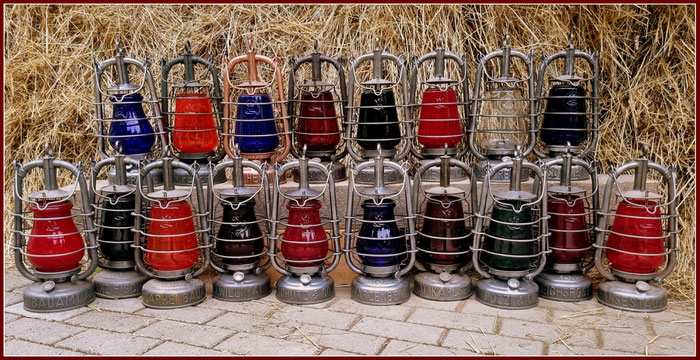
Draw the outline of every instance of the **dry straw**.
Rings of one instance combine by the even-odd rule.
[[[590,6],[528,5],[502,6],[472,5],[327,5],[319,6],[297,5],[282,6],[226,5],[217,6],[177,5],[132,6],[128,5],[16,5],[4,7],[5,33],[5,155],[4,159],[5,229],[11,224],[12,159],[28,160],[41,157],[42,144],[50,140],[62,158],[72,161],[85,161],[97,155],[95,138],[92,134],[92,60],[112,57],[116,38],[122,38],[131,57],[151,60],[157,75],[159,59],[172,57],[181,52],[185,40],[191,40],[194,53],[204,54],[213,50],[220,64],[225,53],[238,54],[244,51],[244,39],[254,35],[260,52],[279,59],[286,66],[288,56],[308,53],[318,38],[322,52],[335,56],[361,54],[371,49],[373,38],[379,36],[390,52],[417,55],[430,51],[440,35],[445,37],[446,49],[465,54],[473,66],[479,55],[497,48],[506,34],[511,34],[513,47],[538,55],[557,51],[565,46],[570,33],[574,33],[576,45],[587,50],[600,50],[602,71],[601,104],[604,114],[598,157],[606,172],[610,165],[618,165],[637,157],[637,140],[650,143],[651,160],[676,167],[679,181],[681,225],[680,264],[666,284],[674,298],[694,298],[695,271],[695,228],[694,215],[695,193],[694,111],[695,103],[695,27],[693,6]]]

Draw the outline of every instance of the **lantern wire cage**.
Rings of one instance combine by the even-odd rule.
[[[177,136],[186,137],[192,133],[194,140],[198,139],[197,133],[216,133],[218,142],[211,152],[218,154],[216,161],[224,156],[223,148],[222,121],[223,111],[221,90],[218,83],[218,74],[215,68],[210,69],[200,62],[192,62],[194,72],[192,80],[186,80],[186,71],[184,63],[173,64],[168,70],[168,78],[160,78],[165,91],[161,93],[162,113],[170,143],[176,151],[174,155],[183,159],[187,157],[178,146]],[[191,100],[200,101],[204,100],[210,103],[208,111],[200,111],[196,112],[177,110],[177,100]],[[194,128],[195,117],[210,117],[214,120],[211,125],[198,126]],[[190,52],[189,41],[186,46],[187,55],[194,57]],[[214,64],[214,59],[200,59]],[[167,63],[164,59],[162,67]],[[176,124],[180,120],[182,124]]]
[[[96,231],[93,221],[94,211],[89,207],[90,199],[88,184],[82,173],[83,165],[74,166],[64,161],[53,158],[53,153],[47,144],[46,148],[47,156],[42,160],[36,160],[23,165],[15,160],[14,166],[16,171],[14,188],[15,208],[11,214],[14,219],[14,227],[9,231],[14,237],[14,243],[5,246],[15,252],[15,262],[22,275],[34,281],[69,278],[78,273],[80,278],[89,276],[97,266],[97,259],[95,235]],[[43,239],[59,237],[68,238],[76,236],[81,237],[81,244],[79,248],[69,245],[63,246],[73,248],[53,250],[46,244],[37,246]],[[52,177],[53,185],[46,183],[44,188],[25,196],[38,182],[23,180],[38,176],[39,167],[44,170],[44,177]],[[59,188],[56,179],[68,179],[71,183]],[[52,161],[51,170],[41,166],[44,161]],[[39,212],[54,213],[55,216],[37,216]],[[61,263],[69,263],[71,268],[58,269]],[[61,228],[70,232],[56,234]],[[52,176],[45,172],[54,172]]]
[[[188,165],[168,157],[144,166],[141,162],[140,175],[137,179],[137,185],[136,210],[132,213],[135,217],[134,230],[135,234],[133,247],[137,250],[135,254],[137,265],[149,272],[151,276],[163,279],[179,279],[192,272],[191,269],[197,268],[194,276],[201,274],[209,262],[209,254],[208,250],[211,246],[209,240],[208,211],[204,194],[198,176],[192,176],[191,185],[168,190],[167,180],[163,185],[153,187],[154,191],[149,194],[143,192],[144,186],[143,182],[154,169],[170,167],[187,168],[192,174],[196,174],[200,165],[196,164]],[[158,271],[148,261],[149,256],[185,254],[198,251],[198,257],[191,266],[173,271]],[[196,238],[197,245],[186,249],[170,250],[155,250],[149,248],[149,242],[151,238],[184,238],[193,236]],[[156,234],[150,234],[151,225],[166,222],[193,222],[194,230],[180,233]],[[155,207],[166,212],[173,211],[181,204],[187,204],[191,214],[177,218],[167,219],[154,218],[152,211]],[[163,166],[165,162],[171,162],[169,166]],[[154,197],[150,194],[158,194],[158,197]],[[164,174],[164,179],[171,175]]]
[[[331,200],[330,187],[333,180],[332,176],[327,176],[324,184],[309,184],[310,189],[314,190],[320,188],[316,195],[301,198],[289,195],[280,189],[278,180],[274,183],[275,189],[273,193],[273,203],[277,210],[272,212],[278,215],[270,220],[272,228],[276,230],[269,239],[276,242],[274,253],[270,253],[272,261],[276,261],[280,268],[288,271],[293,268],[307,268],[312,269],[320,267],[323,269],[331,267],[330,259],[336,265],[342,253],[340,230],[340,220],[337,216],[337,209],[332,209],[336,202]],[[289,209],[294,207],[299,208],[315,207],[316,205],[320,206],[320,216],[318,221],[300,224],[294,224],[290,219]],[[328,250],[323,253],[319,252],[314,257],[310,256],[306,259],[290,259],[285,257],[284,253],[296,246],[307,248],[323,248],[328,243]],[[323,229],[324,237],[311,241],[286,239],[285,234],[288,230],[300,229],[304,231],[312,231],[320,227]],[[301,222],[306,222],[306,219],[313,219],[313,216],[303,215]],[[276,164],[278,174],[282,171],[282,167]],[[332,163],[327,166],[332,168]],[[310,271],[314,273],[318,271]]]

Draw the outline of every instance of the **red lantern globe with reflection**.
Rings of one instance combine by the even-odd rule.
[[[196,162],[200,165],[198,172],[202,183],[208,184],[209,168],[204,165],[208,162],[217,163],[225,156],[220,137],[221,125],[221,117],[223,112],[221,88],[219,82],[218,71],[213,63],[201,57],[193,55],[189,41],[185,42],[185,53],[173,59],[161,61],[161,94],[160,101],[167,130],[178,160],[188,164]],[[175,169],[174,180],[176,185],[190,185],[192,181],[187,172],[179,169]],[[222,171],[214,181],[215,185],[226,181],[225,175]]]
[[[138,169],[139,162],[117,152],[114,156],[92,164],[90,182],[94,225],[97,230],[96,239],[98,245],[99,265],[103,270],[96,274],[92,279],[97,297],[119,299],[137,297],[141,295],[142,286],[149,278],[135,269],[133,242],[134,232],[133,232],[136,190],[135,184],[127,183],[127,165]],[[113,171],[114,175],[113,181],[108,181],[106,185],[102,180],[98,180],[102,175],[104,169],[108,172]]]
[[[323,165],[333,163],[332,173],[335,181],[341,181],[346,179],[346,167],[341,161],[347,153],[347,149],[341,138],[343,134],[343,123],[345,116],[347,102],[346,97],[345,74],[340,61],[320,53],[318,49],[318,41],[314,41],[314,50],[311,54],[298,59],[294,58],[290,59],[290,67],[288,95],[288,111],[292,133],[292,142],[291,151],[295,158],[299,158],[302,149],[305,145],[308,158],[318,158]],[[314,167],[310,167],[307,179],[309,183],[325,183],[326,179],[320,170]],[[299,182],[300,176],[297,167],[293,171],[294,181]],[[330,71],[325,72],[327,80],[322,76],[325,63]]]
[[[223,301],[248,301],[264,297],[271,292],[270,278],[264,271],[270,267],[270,261],[266,259],[270,212],[269,205],[269,188],[266,175],[266,164],[260,165],[242,158],[236,145],[234,149],[234,157],[215,166],[212,165],[212,175],[232,168],[232,184],[223,188],[214,186],[211,180],[207,190],[209,198],[210,210],[209,220],[212,245],[209,250],[211,254],[211,267],[220,273],[213,282],[213,297]],[[247,168],[258,173],[262,181],[258,186],[245,186],[244,181],[244,171]]]
[[[135,261],[139,271],[153,278],[143,285],[141,298],[144,305],[150,308],[169,309],[196,305],[206,299],[205,283],[198,278],[209,266],[209,234],[206,201],[198,173],[198,163],[191,165],[172,159],[169,147],[163,158],[141,167],[137,184],[134,232]],[[193,180],[192,186],[176,188],[173,181],[175,167],[186,171]],[[144,192],[143,185],[148,179],[151,173],[160,170],[163,174],[163,186]]]
[[[225,61],[223,78],[224,86],[223,104],[224,108],[223,143],[225,151],[231,159],[235,156],[232,147],[237,144],[242,157],[249,160],[268,163],[268,182],[275,176],[274,171],[271,165],[283,161],[290,151],[291,142],[282,75],[275,61],[268,57],[257,54],[253,48],[253,40],[249,39],[247,53]],[[253,169],[245,168],[244,180],[246,184],[261,184],[261,179]],[[260,80],[258,63],[269,65],[264,70],[272,74],[275,78],[268,83]],[[235,76],[243,72],[247,73],[247,80],[239,79]],[[276,96],[267,90],[273,87],[273,82],[276,86]],[[245,65],[245,69],[235,66],[239,64]]]
[[[421,165],[438,158],[446,153],[450,156],[458,160],[462,159],[468,150],[465,136],[469,127],[467,117],[469,113],[468,76],[465,56],[459,56],[442,48],[443,39],[439,38],[436,50],[413,60],[412,74],[410,81],[410,114],[414,122],[415,140],[411,142],[411,152],[419,161]],[[425,173],[421,177],[422,181],[431,182],[440,182],[440,176],[439,167],[432,166],[427,168]],[[459,181],[467,178],[467,174],[460,166],[452,166],[450,170],[450,178],[454,181]],[[430,63],[432,59],[433,76],[426,79],[425,69]]]
[[[507,309],[525,309],[538,306],[538,286],[532,279],[542,271],[546,263],[548,227],[548,214],[546,197],[547,191],[547,183],[546,170],[530,162],[523,160],[520,149],[516,149],[516,157],[505,159],[494,167],[489,167],[481,189],[478,212],[475,213],[476,221],[473,233],[472,259],[475,270],[483,277],[477,282],[476,298],[479,302],[492,307]],[[535,179],[530,190],[525,190],[520,175],[522,167],[534,174]],[[509,172],[510,184],[506,187],[491,181],[503,169]]]
[[[116,41],[117,52],[115,56],[101,62],[94,61],[95,77],[95,123],[98,149],[104,160],[112,157],[118,153],[136,161],[156,159],[161,156],[162,148],[168,144],[158,100],[158,95],[148,61],[141,61],[125,55],[120,41]],[[129,162],[127,168],[127,183],[135,184],[139,171]],[[153,172],[152,177],[155,184],[162,184],[162,172]],[[108,172],[110,182],[115,182],[116,174],[114,168]]]
[[[537,99],[539,141],[534,149],[535,154],[546,162],[557,158],[565,152],[570,151],[576,158],[586,160],[597,147],[599,127],[599,87],[600,73],[598,61],[599,53],[590,54],[573,47],[573,35],[570,35],[568,47],[543,59],[538,75],[536,95]],[[574,163],[569,173],[572,181],[585,180],[589,178],[588,170]],[[549,168],[551,180],[559,180],[561,175],[561,164],[554,164]],[[581,60],[586,66],[579,66],[576,60]],[[558,72],[562,75],[555,76]],[[547,90],[547,95],[542,94]]]
[[[594,265],[592,257],[592,245],[595,240],[595,225],[597,220],[598,200],[598,186],[597,163],[590,164],[576,157],[567,151],[558,158],[545,163],[548,169],[555,165],[560,169],[559,184],[547,186],[547,207],[549,236],[548,245],[550,250],[544,270],[533,279],[538,284],[540,297],[552,300],[572,302],[589,299],[593,296],[592,281],[586,274]],[[585,184],[572,184],[572,172],[575,167],[579,167],[589,175]]]
[[[466,299],[472,294],[471,278],[465,272],[471,268],[472,229],[474,221],[473,212],[477,205],[477,183],[472,174],[471,168],[466,164],[450,157],[447,152],[438,159],[426,162],[416,170],[414,177],[413,199],[416,217],[417,237],[417,257],[416,267],[423,270],[415,276],[414,293],[423,298],[440,301],[454,301]],[[469,189],[464,189],[451,185],[452,168],[457,168],[469,175],[471,179]],[[422,189],[422,176],[434,167],[439,167],[440,175],[440,185]]]
[[[351,60],[348,77],[348,101],[345,133],[347,151],[356,162],[369,161],[378,155],[377,148],[381,147],[383,157],[395,162],[400,161],[408,156],[411,147],[409,139],[412,133],[408,103],[408,84],[405,55],[397,56],[380,49],[379,38],[376,38],[373,51]],[[392,167],[385,167],[384,180],[386,184],[403,183],[403,177],[400,172]],[[354,179],[357,184],[373,184],[375,180],[373,167],[367,167]],[[361,78],[369,74],[370,79],[362,81],[357,80],[359,74]]]
[[[98,264],[97,246],[90,204],[90,190],[82,172],[83,168],[81,164],[76,165],[55,158],[49,144],[46,144],[44,159],[32,161],[23,165],[15,161],[14,208],[13,247],[15,264],[21,275],[34,282],[23,291],[24,309],[31,312],[47,313],[64,311],[81,307],[90,303],[96,298],[92,283],[86,280],[94,271]],[[30,194],[24,199],[25,186],[24,181],[33,169],[42,169],[44,177],[44,188]],[[74,183],[66,187],[67,191],[57,187],[57,169],[67,170],[74,178]],[[80,198],[75,197],[76,191],[80,191]],[[86,252],[88,261],[82,262]]]
[[[666,308],[668,301],[667,291],[662,287],[662,282],[672,271],[676,264],[677,238],[676,187],[674,171],[646,158],[648,147],[644,143],[641,157],[637,160],[612,169],[603,195],[597,231],[595,265],[597,269],[606,280],[599,285],[598,294],[598,301],[607,306],[618,309],[637,312],[655,312],[662,311]],[[634,184],[632,190],[623,190],[618,182],[619,176],[634,171]],[[655,183],[650,180],[652,174],[657,175],[656,179],[661,179],[655,184],[658,189],[664,189],[660,194],[648,188]]]
[[[370,305],[394,305],[403,303],[410,298],[410,285],[405,275],[413,268],[416,256],[415,226],[412,200],[410,193],[411,186],[406,163],[402,165],[388,160],[384,157],[380,145],[377,145],[377,156],[372,160],[357,164],[351,162],[348,187],[344,251],[347,265],[359,275],[353,280],[351,289],[352,299],[358,302]],[[385,167],[389,167],[401,174],[404,181],[400,184],[384,185]],[[355,178],[369,167],[375,181],[370,185],[356,184]]]
[[[340,224],[335,195],[335,181],[332,169],[333,165],[309,160],[306,156],[306,145],[303,146],[300,159],[278,167],[272,193],[271,235],[275,238],[270,243],[269,255],[274,268],[284,276],[276,281],[276,296],[281,301],[293,304],[313,304],[328,301],[334,297],[334,281],[327,275],[340,264],[342,254],[339,228]],[[288,191],[281,187],[278,179],[288,170],[296,170],[299,175],[298,188]],[[326,181],[320,190],[309,187],[309,179],[313,167]]]
[[[532,54],[525,54],[510,47],[510,36],[506,35],[502,49],[494,51],[481,58],[476,71],[471,110],[471,121],[468,140],[471,152],[479,161],[474,169],[478,181],[485,179],[487,165],[493,167],[505,157],[515,156],[516,148],[521,147],[523,157],[528,156],[534,148],[536,137],[535,94],[535,75]],[[490,181],[499,182],[508,182],[511,171],[504,169]],[[500,60],[500,75],[491,76],[488,70],[497,59]],[[520,177],[526,180],[529,176],[526,168],[522,167]],[[519,65],[513,60],[519,60]]]

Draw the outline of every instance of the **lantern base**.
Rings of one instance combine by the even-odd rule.
[[[326,177],[324,173],[318,169],[313,167],[308,167],[308,182],[312,184],[322,184],[327,181]],[[333,166],[332,175],[335,182],[343,181],[347,178],[346,171],[346,166],[342,163],[338,161],[333,161]],[[299,181],[299,168],[292,169],[293,180],[298,183]],[[330,161],[321,161],[320,163],[326,168],[330,162]]]
[[[270,279],[268,275],[264,273],[257,274],[256,272],[242,273],[244,272],[237,272],[233,274],[229,273],[221,274],[214,280],[213,287],[213,297],[219,300],[233,302],[238,302],[258,299],[266,296],[271,293]]]
[[[95,295],[93,284],[87,281],[77,280],[78,281],[56,282],[52,281],[40,282],[35,282],[26,288],[23,295],[24,304],[23,305],[24,309],[30,312],[44,313],[59,312],[75,309],[86,305],[94,301]]]
[[[203,302],[206,298],[206,290],[204,282],[196,278],[189,280],[170,280],[152,279],[145,283],[142,288],[142,304],[149,308],[162,309],[172,309],[192,306]]]
[[[581,181],[588,180],[590,176],[588,172],[582,165],[572,164],[570,173],[572,181]],[[558,164],[549,166],[547,174],[548,180],[557,181],[561,180],[561,165]],[[551,157],[542,159],[543,162],[548,162],[557,158]],[[574,157],[577,159],[579,157]]]
[[[666,309],[668,300],[668,295],[666,290],[658,283],[652,282],[637,281],[636,283],[631,283],[619,281],[604,281],[599,285],[598,292],[598,302],[606,306],[617,309],[634,312],[659,312]]]
[[[593,293],[591,280],[585,274],[579,273],[570,273],[542,272],[533,279],[537,284],[539,288],[539,297],[556,301],[573,302],[586,300],[592,298]]]
[[[440,166],[433,166],[421,174],[421,181],[426,182],[440,182]],[[461,181],[467,179],[467,172],[460,167],[454,166],[449,166],[450,181]],[[419,161],[419,166],[423,166],[426,162],[433,161],[436,159],[425,159]]]
[[[514,310],[531,308],[537,306],[538,302],[538,287],[536,283],[525,278],[504,280],[496,278],[483,278],[477,282],[476,291],[476,299],[480,302],[488,306],[504,309],[514,309]]]
[[[151,278],[136,271],[119,271],[103,270],[93,277],[93,283],[96,296],[101,298],[114,299],[121,299],[137,297],[141,295],[143,285]]]
[[[500,163],[502,159],[488,159],[480,162],[475,166],[474,173],[477,181],[483,181],[487,173],[487,165],[493,167]],[[491,182],[509,182],[511,177],[511,173],[512,169],[508,168],[500,170],[491,177]],[[530,178],[529,177],[529,170],[525,167],[521,168],[520,176],[523,182]]]
[[[466,299],[471,296],[473,290],[470,276],[459,273],[450,273],[444,272],[439,274],[432,272],[420,272],[415,276],[414,289],[415,294],[422,298],[439,301],[456,301]]]
[[[362,275],[355,278],[352,283],[351,292],[351,298],[360,303],[371,305],[397,305],[406,302],[410,297],[411,292],[410,288],[410,284],[407,279],[393,277],[378,278]]]
[[[325,302],[331,299],[335,296],[334,285],[334,280],[324,274],[317,273],[313,275],[306,274],[301,276],[291,275],[280,278],[276,283],[276,295],[277,299],[283,302],[291,304],[304,305],[315,304]]]
[[[180,168],[173,168],[173,180],[175,185],[186,186],[192,185],[193,181],[193,177],[184,169]],[[208,186],[209,182],[210,171],[209,167],[205,164],[200,164],[200,166],[197,173],[200,179],[202,186]],[[214,184],[220,184],[226,182],[226,175],[225,171],[219,171],[216,175],[213,180]],[[182,161],[188,163],[188,161]]]
[[[355,177],[354,182],[358,184],[371,185],[375,183],[375,166],[369,166],[360,170]],[[392,167],[384,166],[384,185],[393,184],[399,184],[404,181],[402,173],[398,170]]]

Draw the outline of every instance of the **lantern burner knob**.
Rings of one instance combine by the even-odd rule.
[[[49,293],[50,293],[55,289],[56,285],[54,281],[53,281],[50,280],[43,283],[42,282],[41,288],[44,292]]]
[[[442,272],[439,274],[439,278],[443,283],[447,283],[451,278],[451,274],[447,272]]]
[[[507,285],[509,289],[514,290],[518,289],[520,285],[520,281],[516,279],[512,278],[507,281]]]
[[[303,274],[300,278],[300,282],[304,285],[308,285],[312,280],[311,276],[307,274]]]
[[[243,281],[245,277],[245,274],[239,271],[234,273],[233,276],[234,281],[238,282],[239,283]]]
[[[647,282],[643,281],[637,281],[635,285],[636,289],[640,292],[642,293],[647,292],[650,288],[650,286]]]

